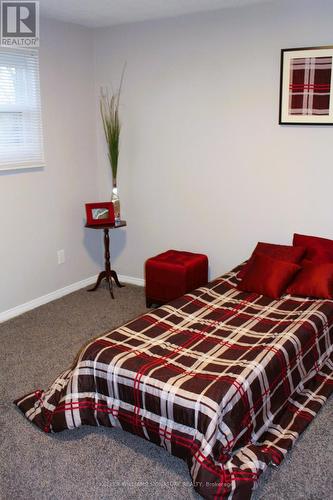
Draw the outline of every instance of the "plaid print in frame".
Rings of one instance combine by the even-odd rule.
[[[330,99],[330,88],[332,65],[332,57],[314,57],[309,58],[296,58],[291,60],[290,64],[289,109],[289,113],[295,115],[329,115]]]
[[[281,54],[280,101],[280,105],[279,124],[307,124],[316,125],[333,124],[333,73],[332,69],[333,59],[333,46],[326,47],[291,49],[282,49]]]

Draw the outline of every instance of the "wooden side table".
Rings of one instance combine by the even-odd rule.
[[[127,226],[126,221],[120,221],[113,224],[100,224],[96,225],[86,224],[85,227],[92,229],[104,229],[104,246],[105,254],[104,252],[105,262],[105,269],[99,273],[95,286],[87,291],[90,292],[97,290],[100,285],[102,280],[106,279],[112,299],[114,299],[112,279],[113,279],[118,287],[124,287],[124,285],[120,284],[117,274],[114,270],[111,269],[110,259],[110,255],[109,242],[110,241],[109,234],[109,230]]]

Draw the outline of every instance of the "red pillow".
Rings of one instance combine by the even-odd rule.
[[[296,264],[280,260],[274,259],[268,256],[260,254],[256,254],[249,264],[248,268],[242,280],[238,285],[238,290],[253,292],[276,299],[280,297],[296,273],[302,268]]]
[[[238,274],[238,278],[243,278],[255,255],[260,254],[269,256],[278,260],[284,261],[292,263],[299,263],[304,254],[306,250],[305,247],[299,246],[291,246],[274,244],[270,243],[258,242],[258,243],[251,256],[249,260],[245,266],[240,270]]]
[[[328,299],[333,299],[333,263],[311,263],[306,265],[305,265],[292,282],[287,289],[286,292],[296,296],[309,297]]]
[[[333,262],[333,240],[328,239],[314,236],[302,235],[298,234],[294,234],[293,240],[293,244],[295,247],[302,246],[306,248],[305,258],[314,262],[322,263],[327,262]]]

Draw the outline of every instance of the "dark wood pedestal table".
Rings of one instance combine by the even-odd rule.
[[[109,230],[127,226],[126,221],[120,221],[113,224],[100,224],[96,225],[86,224],[85,227],[92,229],[104,229],[104,247],[105,251],[104,255],[105,259],[105,268],[99,275],[97,279],[96,283],[94,287],[87,290],[90,292],[97,290],[102,280],[106,279],[112,299],[114,299],[112,279],[113,279],[118,287],[122,287],[125,285],[121,285],[118,279],[117,273],[111,269],[110,258],[109,239]]]

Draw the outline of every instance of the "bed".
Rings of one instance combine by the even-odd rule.
[[[236,289],[239,267],[206,285],[164,306],[151,311],[124,325],[87,343],[78,354],[71,368],[63,372],[47,391],[38,390],[14,401],[28,419],[45,432],[58,432],[84,425],[118,427],[153,442],[187,462],[194,488],[206,499],[249,499],[260,475],[270,464],[278,465],[299,436],[319,411],[332,391],[333,359],[333,300],[302,299],[288,295],[276,301],[254,293],[242,292]]]

